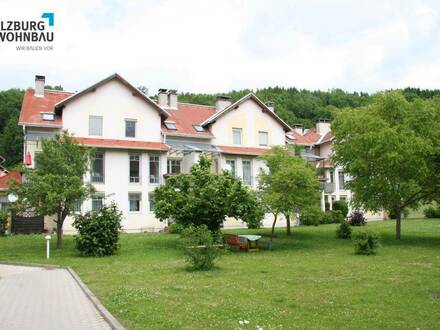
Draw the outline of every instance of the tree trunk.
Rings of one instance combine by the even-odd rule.
[[[400,208],[396,210],[396,239],[399,240],[401,239],[401,223],[402,213],[403,213],[401,209]]]
[[[56,229],[57,239],[56,249],[59,250],[63,249],[62,248],[62,246],[63,224],[65,217],[62,212],[58,212],[57,217],[57,225]]]
[[[291,233],[291,227],[290,214],[287,214],[286,217],[287,229],[286,227],[287,231],[287,235],[289,235],[290,237]]]
[[[272,227],[270,239],[269,246],[269,250],[272,250],[272,245],[274,233],[275,226],[277,221],[277,218],[278,214],[274,214],[274,219]]]

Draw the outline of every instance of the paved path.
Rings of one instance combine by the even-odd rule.
[[[67,269],[20,266],[0,264],[0,329],[55,329],[59,330],[70,329],[112,329],[109,324],[85,293],[74,277]]]

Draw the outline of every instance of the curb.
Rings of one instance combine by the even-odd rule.
[[[31,264],[16,262],[8,262],[0,261],[0,264],[15,266],[19,266],[36,267],[47,269],[65,269],[72,277],[79,286],[86,296],[91,302],[98,312],[110,326],[113,330],[123,330],[125,329],[119,322],[103,305],[99,300],[82,281],[80,278],[72,268],[65,266],[56,265],[40,264]]]

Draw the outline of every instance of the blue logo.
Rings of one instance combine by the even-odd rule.
[[[51,13],[43,13],[41,17],[42,18],[47,18],[48,20],[49,27],[50,26],[54,26],[54,14],[53,12]]]

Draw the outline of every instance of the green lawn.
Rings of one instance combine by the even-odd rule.
[[[404,220],[401,243],[394,240],[394,221],[370,223],[365,227],[382,235],[382,247],[376,256],[354,256],[352,242],[335,238],[335,225],[294,228],[292,237],[287,237],[281,229],[273,251],[262,251],[253,254],[229,253],[222,257],[216,270],[209,272],[190,272],[186,270],[181,253],[176,247],[177,239],[176,235],[140,234],[123,235],[121,241],[122,247],[117,256],[98,259],[79,257],[74,249],[72,237],[65,237],[63,253],[58,254],[54,251],[49,263],[71,266],[111,312],[128,328],[203,329],[255,329],[258,324],[265,329],[318,328],[349,329],[435,329],[440,327],[440,302],[432,299],[432,294],[440,294],[440,220]],[[44,258],[44,240],[42,236],[16,236],[0,238],[0,260],[41,263],[48,263]],[[239,326],[239,320],[250,320],[250,325]]]

